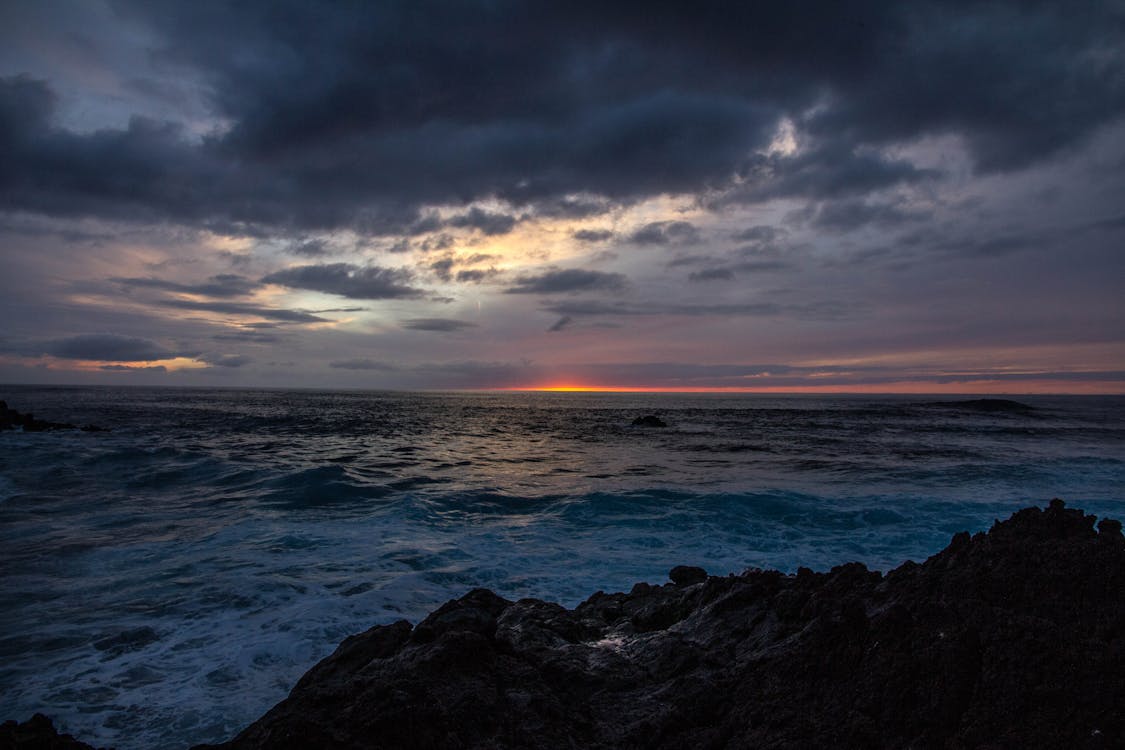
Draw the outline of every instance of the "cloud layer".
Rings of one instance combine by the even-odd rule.
[[[617,3],[405,0],[325,5],[310,0],[186,3],[175,0],[54,1],[0,7],[0,239],[5,330],[0,332],[0,380],[103,378],[94,382],[208,382],[375,387],[466,387],[537,384],[566,378],[669,385],[927,383],[1113,383],[1125,358],[1122,298],[1125,171],[1125,13],[1119,3],[996,2]]]
[[[208,106],[224,127],[198,138],[176,123],[135,115],[125,127],[76,132],[55,122],[59,96],[50,82],[18,71],[0,80],[0,145],[6,157],[0,180],[8,207],[56,214],[167,218],[190,222],[397,231],[421,218],[421,207],[493,198],[550,208],[569,195],[584,193],[627,202],[666,193],[709,192],[714,201],[760,201],[783,195],[833,197],[924,179],[932,172],[880,149],[924,137],[955,135],[963,140],[976,171],[1014,170],[1059,154],[1121,115],[1125,102],[1121,10],[1112,3],[1085,4],[1079,13],[1069,3],[806,3],[794,8],[751,4],[543,3],[530,6],[450,0],[348,5],[326,13],[318,2],[119,3],[124,18],[150,27],[159,41],[153,55],[198,77]],[[495,235],[510,231],[517,218],[475,207],[446,222]],[[799,154],[769,149],[786,122],[806,146]]]

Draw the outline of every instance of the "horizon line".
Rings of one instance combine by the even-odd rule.
[[[339,385],[255,385],[119,383],[13,383],[0,383],[0,388],[126,388],[218,390],[313,391],[356,391],[410,393],[478,393],[629,394],[762,395],[783,396],[787,395],[894,396],[977,396],[1001,397],[1014,396],[1125,396],[1125,390],[1112,391],[1038,390],[929,390],[921,389],[881,390],[873,388],[860,388],[841,389],[830,386],[786,387],[724,387],[592,386],[509,386],[487,387],[406,388]]]

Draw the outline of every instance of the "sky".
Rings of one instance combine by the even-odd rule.
[[[284,0],[221,2],[7,0],[0,3],[0,382],[410,389],[604,388],[609,389],[1012,393],[1125,393],[1125,1],[945,2],[537,2],[533,0],[421,0],[324,3]]]

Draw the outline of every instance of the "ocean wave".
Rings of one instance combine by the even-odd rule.
[[[370,482],[359,481],[342,465],[332,464],[307,468],[276,477],[264,483],[259,502],[264,505],[295,509],[364,504],[383,499],[394,492],[394,488]]]

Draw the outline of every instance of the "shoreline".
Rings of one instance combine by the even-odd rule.
[[[572,610],[532,598],[511,602],[481,588],[447,603],[413,627],[403,620],[350,637],[298,681],[289,696],[227,743],[203,748],[392,747],[631,747],[944,746],[951,745],[1113,747],[1125,743],[1125,722],[1117,708],[1125,699],[1125,541],[1118,520],[1097,520],[1056,500],[1045,510],[1030,507],[976,535],[957,533],[945,549],[921,563],[907,562],[884,575],[853,562],[819,574],[802,567],[795,575],[753,569],[737,575],[709,576],[700,568],[674,567],[667,585],[638,584],[628,593],[596,593]],[[33,727],[7,722],[0,732],[3,741]],[[37,719],[42,743],[55,731]]]

